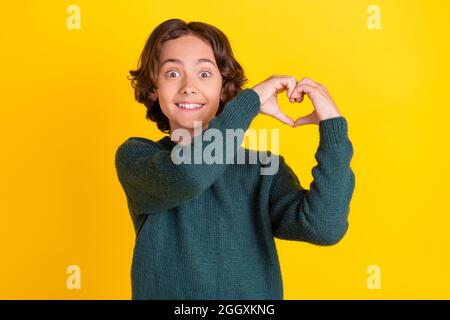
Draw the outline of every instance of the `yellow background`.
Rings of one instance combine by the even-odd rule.
[[[134,68],[147,37],[156,25],[169,18],[206,22],[217,26],[229,37],[234,53],[246,71],[249,88],[274,73],[309,77],[325,85],[349,124],[349,135],[355,149],[351,164],[356,176],[356,187],[350,207],[350,230],[337,246],[321,247],[305,243],[276,240],[283,276],[286,299],[339,299],[450,298],[449,173],[449,42],[448,17],[450,6],[447,1],[261,1],[78,1],[11,1],[2,3],[1,32],[1,151],[0,299],[127,299],[131,297],[130,274],[134,234],[124,194],[115,174],[114,156],[117,146],[131,135],[157,139],[163,137],[154,124],[145,120],[145,107],[134,101],[133,91],[126,77],[129,70]],[[258,115],[251,128],[280,128],[280,151],[295,170],[303,186],[309,188],[319,136],[315,125],[290,128],[267,116]],[[301,104],[289,104],[284,94],[279,99],[283,110],[292,116],[306,115],[314,109],[308,98]],[[66,267],[73,264],[81,267],[81,290],[66,289]],[[68,30],[66,8],[73,3],[81,8],[81,30]],[[381,30],[367,29],[367,7],[372,4],[381,7]],[[369,290],[366,284],[369,264],[381,267],[381,289]]]

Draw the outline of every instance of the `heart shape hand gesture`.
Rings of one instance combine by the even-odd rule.
[[[279,75],[275,74],[252,88],[260,96],[261,108],[261,113],[274,117],[280,121],[293,127],[309,124],[319,124],[320,121],[341,116],[336,105],[324,85],[316,82],[309,78],[305,77],[301,80],[297,82],[296,77]],[[314,107],[314,111],[308,115],[296,119],[295,121],[281,111],[277,99],[277,95],[285,90],[290,103],[302,103],[305,94],[310,98]]]

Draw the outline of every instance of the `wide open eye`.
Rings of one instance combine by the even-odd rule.
[[[178,73],[178,72],[174,70],[169,70],[171,71],[166,72],[166,75],[170,78],[172,78],[175,77],[170,75],[173,74]]]
[[[202,78],[207,78],[208,76],[205,77],[201,75],[203,74],[207,74],[212,75],[212,73],[208,71],[203,71],[200,73]]]

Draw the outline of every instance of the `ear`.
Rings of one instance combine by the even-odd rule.
[[[156,91],[154,88],[154,90],[150,92],[150,97],[152,101],[156,101],[158,98],[158,96]]]

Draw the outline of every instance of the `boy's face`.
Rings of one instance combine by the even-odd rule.
[[[160,55],[156,93],[151,96],[154,100],[159,99],[159,103],[162,111],[170,121],[171,132],[178,128],[184,128],[189,130],[193,136],[194,120],[201,121],[203,129],[207,127],[208,123],[215,115],[218,109],[220,103],[222,87],[222,77],[216,63],[212,48],[207,44],[197,37],[191,35],[187,35],[179,38],[167,41],[163,43]],[[180,106],[179,103],[187,103],[202,104],[201,107],[189,105]]]

